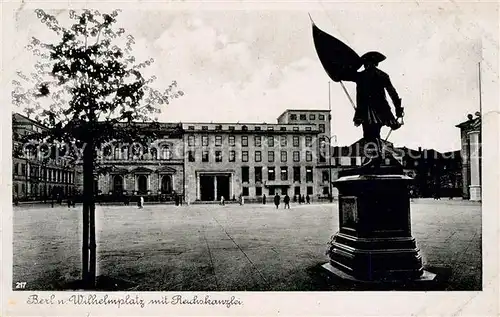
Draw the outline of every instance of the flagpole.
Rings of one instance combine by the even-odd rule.
[[[482,99],[481,82],[481,64],[482,63],[478,62],[478,72],[479,90],[479,111],[482,116]]]

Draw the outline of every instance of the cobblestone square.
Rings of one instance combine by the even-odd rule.
[[[324,283],[316,268],[328,260],[325,253],[330,236],[338,230],[337,203],[331,204],[292,205],[291,210],[275,209],[273,205],[193,205],[189,206],[147,205],[142,209],[132,206],[96,206],[98,274],[131,281],[137,291],[303,291],[346,290],[341,286]],[[26,288],[33,290],[49,290],[60,289],[69,281],[79,278],[81,266],[81,205],[74,208],[35,205],[14,207],[14,251],[13,282],[26,282]],[[425,268],[447,277],[444,290],[480,290],[482,265],[481,242],[481,204],[459,200],[436,200],[421,199],[412,203],[412,230],[422,254]]]

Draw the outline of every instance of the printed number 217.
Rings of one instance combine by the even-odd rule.
[[[19,289],[24,289],[26,286],[26,282],[16,282],[16,287],[14,288]]]

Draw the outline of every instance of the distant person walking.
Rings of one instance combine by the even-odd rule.
[[[225,200],[224,196],[221,196],[220,203],[220,205],[224,206],[225,204]]]
[[[280,208],[279,207],[280,201],[280,197],[277,192],[274,197],[274,204],[276,205],[276,209]]]
[[[141,195],[139,199],[139,203],[138,206],[139,204],[139,209],[142,209],[144,205],[144,197],[142,196]]]
[[[283,201],[284,201],[284,208],[285,210],[288,206],[288,209],[290,209],[290,196],[289,198],[288,194],[286,194]]]
[[[262,201],[262,202],[265,206],[266,202],[266,196],[267,195],[263,194]]]
[[[310,197],[308,193],[306,196],[306,200],[307,204],[310,204]]]

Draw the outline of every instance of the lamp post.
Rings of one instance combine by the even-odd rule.
[[[327,136],[325,135],[321,137],[328,139],[328,148],[329,146],[328,153],[329,158],[328,163],[329,174],[328,172],[329,178],[329,198],[330,202],[333,202],[333,193],[332,174],[332,152],[331,154],[332,146],[332,140],[333,138],[336,145],[337,141],[337,136],[335,135]]]

